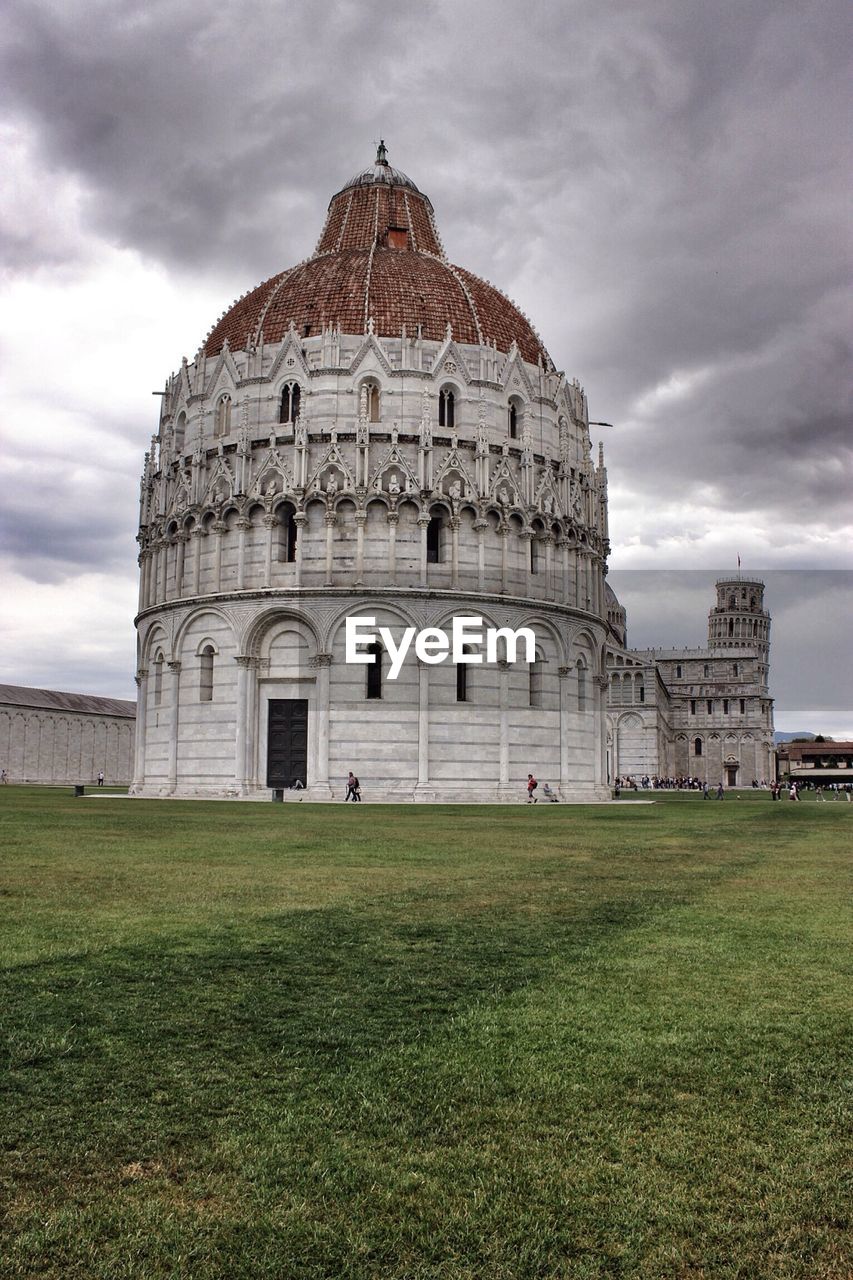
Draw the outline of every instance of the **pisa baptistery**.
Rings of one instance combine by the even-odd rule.
[[[557,371],[532,324],[498,289],[447,259],[429,198],[388,160],[382,144],[375,161],[334,194],[314,254],[249,291],[220,318],[197,351],[166,383],[159,426],[143,465],[139,528],[138,705],[134,794],[340,799],[349,769],[359,777],[366,800],[502,801],[523,799],[528,772],[566,799],[604,797],[607,496],[603,455],[592,460],[586,400],[581,386]],[[466,643],[447,653],[440,640],[462,618]]]

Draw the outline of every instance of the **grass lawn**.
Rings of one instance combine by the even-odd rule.
[[[849,1280],[853,1270],[846,1107],[851,1075],[850,888],[853,804],[771,802],[766,792],[718,802],[666,794],[651,806],[379,807],[76,800],[67,792],[11,787],[0,790],[0,887],[4,1080],[0,1118],[3,1280],[335,1280],[339,1277],[426,1280],[627,1277],[720,1280]]]

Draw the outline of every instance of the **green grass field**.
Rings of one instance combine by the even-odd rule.
[[[375,1277],[421,1280],[628,1277],[848,1280],[853,1273],[846,1103],[851,1070],[850,886],[853,804],[772,803],[766,793],[718,802],[674,794],[650,806],[374,807],[75,800],[66,792],[9,787],[0,792],[4,1069],[2,1113],[3,1280],[330,1280]]]

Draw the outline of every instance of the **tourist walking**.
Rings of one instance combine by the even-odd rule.
[[[4,767],[0,772],[0,784],[4,785],[8,785],[8,776],[7,771]]]
[[[716,793],[716,800],[724,800],[724,787],[721,781],[717,788]]]
[[[346,792],[345,797],[345,802],[351,800],[358,803],[361,799],[360,792],[360,784],[358,779],[351,770],[348,775]]]
[[[99,770],[97,777],[97,783],[98,787],[103,787],[104,783],[104,774],[103,770]]]
[[[527,803],[536,803],[537,799],[534,795],[534,790],[538,787],[538,783],[532,773],[528,773],[527,790]]]

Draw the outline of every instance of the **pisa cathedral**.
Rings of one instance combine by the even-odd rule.
[[[532,324],[496,287],[448,261],[428,197],[388,160],[381,144],[375,161],[333,195],[314,255],[249,291],[220,318],[198,350],[165,384],[159,430],[146,456],[141,484],[135,794],[263,797],[298,783],[306,799],[330,799],[352,768],[372,800],[517,801],[530,771],[568,799],[604,799],[615,773],[710,771],[736,763],[730,781],[769,770],[773,713],[766,689],[767,654],[742,627],[769,624],[757,582],[748,584],[747,602],[718,596],[722,630],[700,655],[641,654],[626,649],[625,616],[605,581],[608,554],[607,479],[602,450],[593,456],[585,391],[557,370]],[[424,662],[410,653],[395,680],[382,644],[372,644],[367,666],[345,661],[346,618],[373,618],[377,628],[445,628],[458,616],[482,618],[485,627],[533,630],[536,661]]]

